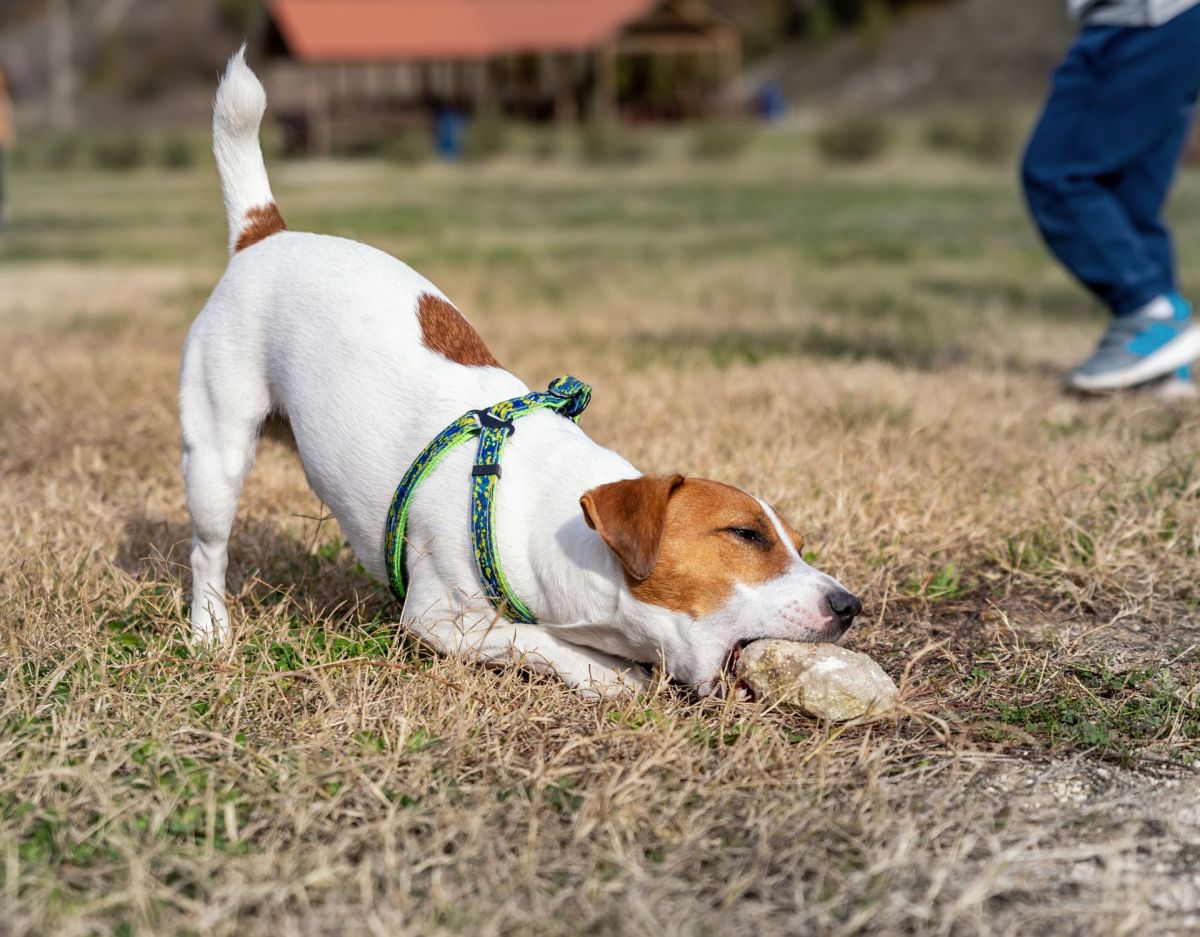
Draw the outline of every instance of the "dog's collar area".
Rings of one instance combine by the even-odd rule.
[[[495,533],[495,497],[501,474],[501,457],[505,442],[515,433],[514,420],[539,410],[551,410],[576,423],[590,401],[591,387],[568,375],[553,380],[547,390],[503,401],[485,409],[469,411],[437,435],[413,462],[398,485],[389,510],[385,531],[385,545],[390,587],[397,600],[403,604],[407,590],[406,549],[406,526],[412,499],[419,485],[450,452],[468,439],[478,438],[478,446],[472,472],[472,487],[470,507],[473,550],[480,579],[486,595],[501,614],[516,622],[534,624],[537,619],[513,592],[504,574]]]

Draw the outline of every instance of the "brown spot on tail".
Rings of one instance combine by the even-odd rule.
[[[492,354],[478,333],[454,306],[442,298],[429,294],[422,294],[418,303],[418,316],[424,345],[431,350],[454,362],[469,366],[501,366]]]
[[[236,243],[235,251],[241,251],[277,233],[284,231],[287,227],[274,202],[267,205],[249,209],[245,214],[246,222],[240,233]]]

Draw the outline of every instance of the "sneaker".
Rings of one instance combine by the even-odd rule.
[[[1200,327],[1192,322],[1190,305],[1175,292],[1156,299],[1135,313],[1114,318],[1095,353],[1068,375],[1067,383],[1071,388],[1086,392],[1101,392],[1131,387],[1164,377],[1200,357]]]
[[[1162,382],[1156,392],[1161,399],[1168,401],[1190,400],[1200,397],[1200,389],[1193,378],[1191,366],[1183,366]]]

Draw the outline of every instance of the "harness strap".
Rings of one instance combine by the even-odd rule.
[[[389,511],[385,531],[385,552],[391,589],[398,601],[403,603],[407,592],[406,527],[411,501],[419,485],[453,449],[472,437],[478,437],[478,446],[472,472],[471,510],[472,542],[478,573],[486,595],[495,607],[512,621],[534,624],[537,619],[513,592],[503,571],[495,531],[496,493],[501,476],[501,457],[506,440],[515,432],[513,421],[539,409],[550,409],[576,423],[590,401],[591,387],[569,375],[553,380],[546,392],[535,392],[500,402],[484,410],[470,411],[448,426],[431,441],[409,467],[396,490]]]
[[[480,433],[475,462],[472,472],[473,478],[471,501],[472,543],[479,576],[489,600],[511,620],[524,623],[536,623],[536,618],[513,592],[501,565],[495,529],[496,496],[500,478],[500,462],[505,442],[512,433],[511,422],[508,429],[486,425]]]

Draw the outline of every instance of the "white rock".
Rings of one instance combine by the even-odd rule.
[[[870,713],[877,714],[894,707],[898,692],[895,683],[871,657],[830,644],[812,644],[779,640],[762,640],[751,644],[743,650],[738,661],[738,676],[757,697],[775,705],[801,710],[815,717],[832,721],[847,721]]]

